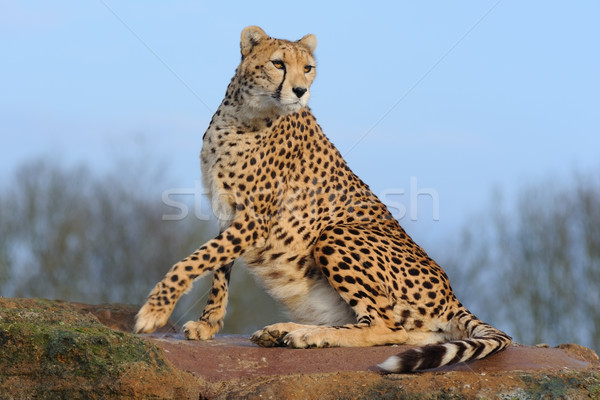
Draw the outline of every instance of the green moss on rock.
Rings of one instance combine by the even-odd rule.
[[[117,398],[127,392],[128,396],[139,397],[162,382],[164,391],[186,390],[188,377],[171,367],[156,346],[131,334],[110,329],[99,323],[98,319],[65,302],[39,299],[0,299],[0,345],[2,356],[0,360],[0,392],[10,393],[18,397],[25,396],[61,397],[65,394],[72,398],[112,394]]]

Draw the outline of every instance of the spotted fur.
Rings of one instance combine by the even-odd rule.
[[[314,55],[317,39],[310,34],[295,42],[270,38],[259,27],[247,27],[241,34],[242,60],[204,136],[201,157],[204,184],[211,190],[213,208],[220,222],[221,233],[175,265],[155,287],[137,316],[135,332],[150,332],[165,324],[180,296],[191,288],[192,281],[213,270],[212,292],[200,320],[184,324],[185,338],[208,340],[223,326],[232,261],[241,257],[273,297],[283,303],[296,322],[273,324],[255,333],[251,340],[262,346],[286,346],[298,348],[338,346],[371,346],[397,343],[419,346],[389,359],[381,365],[386,371],[407,372],[485,357],[508,346],[512,339],[502,332],[478,320],[454,296],[446,274],[406,233],[376,196],[349,168],[338,151],[322,132],[307,104],[316,71]]]

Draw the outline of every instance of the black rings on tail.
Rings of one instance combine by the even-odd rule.
[[[458,324],[462,325],[468,332],[465,339],[454,340],[444,343],[427,345],[405,351],[389,358],[378,366],[387,372],[398,373],[404,373],[440,367],[446,365],[480,359],[500,351],[509,346],[512,341],[511,337],[493,327],[478,320],[471,313],[465,313],[463,318],[459,318]]]

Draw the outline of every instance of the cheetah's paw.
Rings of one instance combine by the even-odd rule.
[[[266,327],[252,334],[251,341],[261,347],[281,347],[285,346],[283,339],[287,332],[283,332],[276,330],[268,330]]]
[[[189,321],[183,326],[183,330],[185,338],[189,340],[211,340],[218,331],[220,327],[218,324],[212,325],[205,321]]]
[[[139,311],[136,316],[136,321],[134,329],[134,333],[150,333],[154,331],[158,328],[164,326],[167,322],[171,311],[164,308],[151,305],[147,302]]]
[[[251,341],[262,347],[281,347],[286,346],[283,340],[286,335],[291,331],[298,329],[298,325],[290,322],[291,323],[279,323],[267,326],[260,330],[255,332],[251,337]]]
[[[305,329],[300,329],[289,333],[282,339],[285,345],[292,348],[318,348],[329,347],[331,346],[324,330],[317,328],[307,328]]]

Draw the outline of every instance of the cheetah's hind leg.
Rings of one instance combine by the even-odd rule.
[[[383,323],[367,324],[351,324],[339,326],[329,326],[303,325],[290,322],[270,325],[254,333],[251,339],[254,343],[262,347],[285,347],[300,348],[337,347],[359,347],[405,343],[407,339],[407,333],[403,328],[391,329]]]
[[[321,235],[313,250],[314,259],[329,283],[339,295],[353,310],[357,323],[338,326],[303,326],[288,332],[283,338],[283,343],[290,347],[298,348],[321,347],[358,347],[406,343],[408,335],[401,321],[394,313],[385,279],[373,271],[378,261],[376,256],[379,249],[371,242],[377,239],[363,240],[363,238],[388,237],[393,232],[384,232],[380,226],[356,225],[347,226],[340,225],[328,227]],[[356,252],[339,244],[347,242],[349,238],[355,238],[351,245],[361,247]]]

